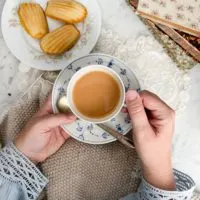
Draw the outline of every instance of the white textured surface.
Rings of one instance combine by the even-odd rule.
[[[0,30],[0,84],[0,111],[1,111],[6,108],[10,105],[14,103],[29,87],[39,76],[39,75],[43,72],[38,70],[32,69],[28,66],[26,66],[19,62],[11,53],[7,47],[4,41],[2,36],[2,32]],[[3,7],[4,1],[5,0],[1,0],[0,3],[0,23],[1,21],[1,15]]]
[[[200,150],[200,92],[199,88],[200,80],[200,67],[192,70],[189,74],[191,76],[192,90],[188,94],[189,80],[189,76],[181,73],[166,55],[160,46],[152,37],[146,28],[138,18],[132,12],[127,6],[124,0],[98,0],[102,9],[103,17],[103,27],[100,39],[95,49],[96,52],[108,53],[118,57],[125,61],[137,75],[143,88],[150,89],[158,94],[173,107],[181,113],[177,119],[176,133],[174,140],[174,167],[191,175],[200,187],[200,158],[199,154]],[[5,46],[0,50],[0,67],[6,68],[4,75],[5,80],[13,73],[14,80],[16,78],[18,84],[26,79],[27,73],[25,73],[28,69],[25,67],[20,67],[24,74],[19,74],[18,62],[9,52]],[[5,81],[5,88],[4,93],[1,92],[0,103],[8,104],[10,98],[14,102],[14,98],[7,97],[5,92],[8,87],[12,89],[16,87],[16,84],[7,85],[9,81]],[[187,98],[190,97],[187,109],[184,111]],[[3,65],[3,59],[6,54],[7,63]],[[14,66],[11,72],[8,72],[9,65]],[[0,77],[1,86],[0,91],[2,90],[2,80]],[[29,81],[25,84],[30,85]],[[3,42],[1,38],[1,45]],[[30,78],[33,73],[31,73]]]
[[[190,175],[195,181],[197,185],[198,190],[200,191],[200,86],[200,63],[190,71],[189,74],[191,78],[191,90],[189,94],[190,95],[190,99],[187,105],[187,107],[183,115],[177,119],[176,124],[176,133],[174,139],[174,166],[180,170]]]

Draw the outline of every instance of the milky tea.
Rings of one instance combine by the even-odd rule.
[[[96,70],[98,71],[95,71],[89,72],[80,77],[76,82],[73,88],[72,95],[74,105],[79,112],[83,115],[89,118],[101,118],[105,117],[113,112],[116,108],[119,103],[121,94],[120,87],[116,80],[109,74],[105,72]]]

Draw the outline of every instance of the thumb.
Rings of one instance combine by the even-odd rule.
[[[37,125],[37,128],[42,129],[48,130],[49,129],[54,128],[61,125],[66,124],[72,123],[76,118],[73,114],[51,114],[49,115],[48,115],[40,117],[40,119]]]
[[[126,93],[126,102],[129,114],[130,115],[133,126],[134,132],[136,134],[140,132],[145,130],[149,125],[148,119],[143,105],[142,100],[137,92],[133,90],[131,90]]]

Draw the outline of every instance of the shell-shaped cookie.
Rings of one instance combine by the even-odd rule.
[[[21,3],[18,10],[18,15],[21,23],[24,28],[28,34],[32,36],[34,38],[40,39],[41,38],[46,34],[47,34],[49,30],[48,27],[47,20],[43,10],[39,4],[35,3]]]
[[[48,17],[66,22],[70,24],[77,23],[81,22],[82,21],[86,18],[87,14],[87,10],[85,6],[84,7],[81,3],[71,0],[51,0],[49,1],[48,2],[47,7],[45,12]]]
[[[52,55],[59,55],[69,50],[75,45],[78,40],[80,36],[80,33],[78,29],[73,25],[65,25],[59,28],[58,28],[44,36],[41,41],[40,45],[42,50],[46,53]]]

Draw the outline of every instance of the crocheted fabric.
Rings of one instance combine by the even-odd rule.
[[[48,181],[47,180],[35,166],[32,162],[31,162],[23,155],[19,152],[13,144],[13,143],[8,144],[5,148],[4,147],[0,154],[0,176],[2,176],[6,179],[12,182],[14,182],[20,184],[22,188],[25,193],[25,196],[27,200],[32,200],[37,198],[46,185]]]
[[[139,192],[139,196],[143,198],[140,199],[144,200],[148,200],[151,199],[160,200],[158,199],[166,200],[177,199],[175,200],[191,199],[191,198],[193,191],[194,186],[194,182],[191,178],[184,174],[176,170],[175,169],[174,175],[175,173],[176,185],[177,191],[169,192],[164,191],[156,188],[147,183],[144,179],[141,185],[140,184]],[[184,191],[180,193],[179,192],[179,191]]]
[[[187,200],[191,199],[193,193],[194,187],[194,182],[190,177],[183,173],[176,170],[174,170],[174,173],[176,181],[176,191],[167,191],[156,188],[148,183],[143,179],[142,178],[142,183],[141,183],[137,193],[135,193],[131,194],[124,198],[120,199],[121,200]]]

